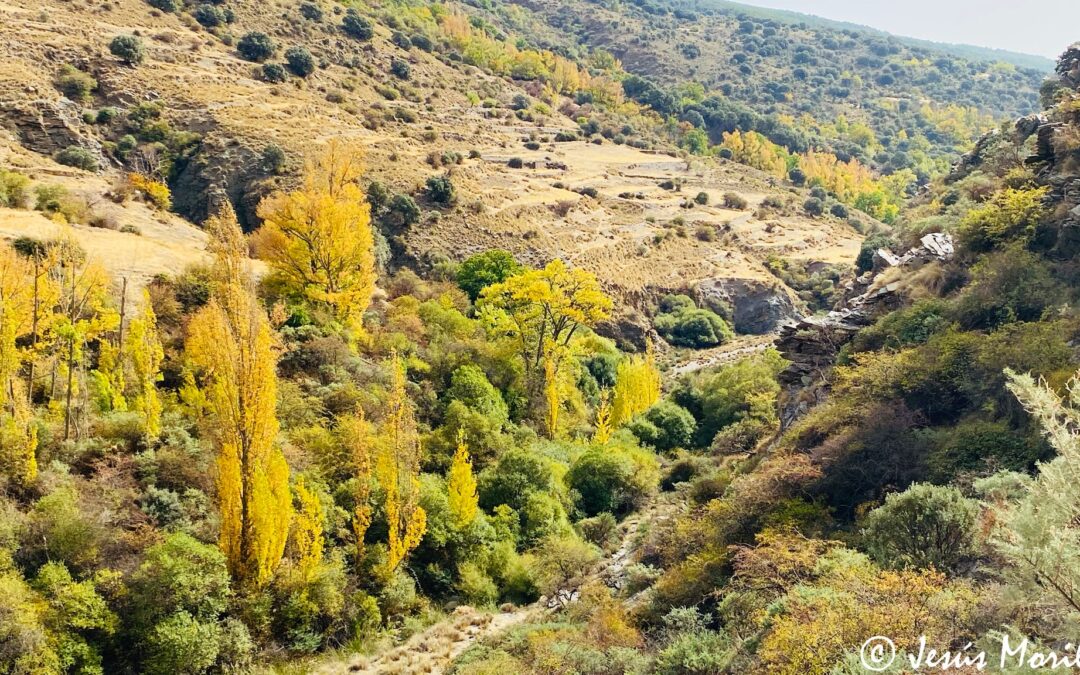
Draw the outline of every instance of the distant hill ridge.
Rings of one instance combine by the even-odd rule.
[[[727,0],[694,0],[687,5],[699,7],[699,10],[718,9],[740,12],[756,18],[766,18],[788,23],[805,23],[809,25],[838,30],[853,30],[891,37],[910,46],[938,50],[964,59],[987,61],[1001,61],[1025,68],[1031,68],[1050,73],[1053,69],[1055,64],[1053,59],[1041,56],[1002,49],[957,43],[948,43],[894,34],[884,30],[858,23],[836,20],[796,11],[761,7]]]

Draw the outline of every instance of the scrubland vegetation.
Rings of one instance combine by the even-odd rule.
[[[492,673],[858,673],[861,642],[885,634],[906,654],[925,636],[937,647],[995,649],[1005,634],[1059,650],[1078,621],[1077,460],[1076,172],[1080,134],[1074,62],[1041,88],[1050,121],[1032,135],[1009,123],[974,144],[996,116],[1029,111],[1040,73],[855,31],[665,2],[424,4],[286,3],[277,26],[241,1],[200,3],[154,0],[138,11],[193,30],[245,84],[269,99],[302,90],[371,135],[362,140],[423,174],[372,173],[350,135],[290,145],[277,136],[244,145],[164,98],[106,95],[118,75],[150,70],[174,35],[140,30],[100,36],[100,55],[56,63],[47,80],[93,141],[50,148],[48,171],[0,167],[0,213],[59,227],[60,236],[23,236],[0,244],[0,673],[211,673],[261,670]],[[498,217],[553,213],[601,241],[610,212],[632,211],[631,244],[600,260],[612,266],[674,241],[711,242],[717,259],[752,251],[776,301],[821,315],[866,290],[888,292],[891,303],[835,349],[835,361],[807,378],[792,378],[783,353],[735,333],[737,299],[692,288],[636,286],[624,294],[536,228],[513,231],[528,256],[481,244],[493,230],[473,219],[500,207],[465,169],[490,164],[489,180],[538,172],[536,153],[572,144],[687,166],[681,177],[642,175],[671,206],[658,233],[655,214],[630,210],[646,196],[598,181],[550,186],[580,201],[538,199]],[[135,202],[161,224],[205,208],[206,259],[137,285],[79,247],[75,226],[140,233],[101,205]],[[467,73],[468,124],[493,120],[515,131],[496,158],[448,140],[433,73]],[[876,249],[908,250],[929,232],[952,235],[954,256],[889,270]],[[858,260],[824,263],[807,233],[833,226],[866,235]],[[414,239],[453,219],[476,237],[418,256]],[[802,219],[801,242],[734,232],[754,219],[772,236],[781,216]],[[671,79],[657,54],[702,65]],[[104,195],[69,187],[106,177]],[[752,176],[765,195],[728,189]],[[734,173],[719,189],[702,166]],[[585,39],[591,29],[613,38],[601,48]],[[727,357],[691,363],[690,349]]]

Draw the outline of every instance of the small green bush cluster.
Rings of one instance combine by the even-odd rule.
[[[76,102],[84,103],[90,100],[92,93],[98,86],[97,81],[92,76],[77,69],[69,64],[64,64],[60,69],[56,81],[57,88],[66,96]]]
[[[712,311],[698,308],[691,297],[684,295],[668,295],[661,299],[659,310],[654,319],[654,325],[661,336],[670,343],[678,346],[702,348],[720,345],[734,337],[734,332],[725,320]]]
[[[117,36],[111,41],[109,46],[110,52],[125,63],[132,66],[140,64],[145,60],[145,48],[140,37],[133,35],[126,35],[122,34]]]

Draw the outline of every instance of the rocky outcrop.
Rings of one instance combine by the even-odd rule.
[[[654,331],[647,316],[632,307],[626,307],[618,311],[609,319],[595,326],[596,333],[613,340],[620,349],[632,352],[645,350],[648,342],[652,341],[654,345],[666,345]]]
[[[32,85],[18,95],[0,97],[0,124],[12,131],[23,146],[38,153],[51,156],[70,146],[79,146],[93,153],[97,158],[100,166],[105,166],[107,161],[99,141],[88,132],[82,118],[82,111],[79,105],[65,98],[54,98],[36,90]]]
[[[758,335],[772,332],[783,322],[798,316],[796,301],[788,290],[779,284],[752,279],[732,278],[717,278],[699,282],[694,291],[695,299],[699,307],[707,308],[723,316],[730,316],[737,333]]]
[[[783,322],[776,343],[777,350],[792,363],[778,376],[784,390],[780,403],[781,427],[786,428],[825,396],[828,390],[828,376],[842,347],[850,341],[860,329],[870,325],[881,316],[902,306],[901,281],[884,284],[873,284],[879,272],[868,272],[867,290],[849,300],[841,307],[822,316],[806,316]],[[933,260],[949,260],[953,254],[953,240],[948,234],[933,233],[924,236],[918,246],[898,256],[887,249],[879,249],[881,269],[899,267],[906,271],[913,270]]]

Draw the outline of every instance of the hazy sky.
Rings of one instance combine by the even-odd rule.
[[[1056,58],[1071,42],[1080,41],[1080,0],[1042,0],[1024,2],[1019,0],[739,0],[747,4],[793,10],[832,19],[854,22],[887,31],[894,34],[939,41],[999,48]]]

